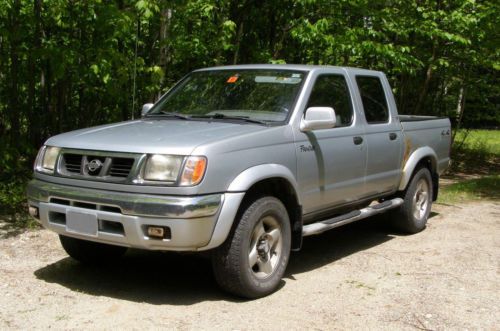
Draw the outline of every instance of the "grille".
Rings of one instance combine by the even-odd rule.
[[[103,173],[101,171],[103,167],[103,166],[106,161],[106,157],[102,157],[86,155],[87,162],[85,163],[84,174],[87,174],[91,176],[97,176]]]
[[[109,171],[109,176],[118,177],[122,177],[124,178],[128,176],[132,168],[134,161],[134,159],[124,158],[113,158],[112,161]]]
[[[64,154],[64,161],[65,169],[67,172],[79,174],[81,173],[81,166],[83,157],[82,155],[72,154]]]
[[[121,209],[120,208],[115,206],[103,205],[92,203],[82,202],[64,199],[58,198],[50,198],[50,203],[55,204],[62,205],[71,206],[88,209],[97,210],[116,213],[122,213]]]
[[[131,158],[108,156],[97,156],[81,154],[68,153],[64,153],[62,157],[63,161],[61,165],[60,173],[67,176],[78,175],[85,177],[94,177],[103,179],[111,177],[117,180],[122,180],[128,177],[131,171],[135,161],[135,159]],[[96,166],[96,162],[101,165]]]

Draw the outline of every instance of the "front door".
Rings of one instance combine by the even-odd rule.
[[[340,72],[329,74],[321,74],[316,77],[305,110],[310,107],[332,107],[336,113],[337,124],[334,128],[302,132],[296,129],[295,134],[295,141],[297,157],[297,175],[300,187],[304,215],[328,210],[332,207],[355,201],[363,195],[366,160],[366,149],[364,139],[363,125],[359,125],[359,117],[356,113],[352,101],[351,90],[344,74]]]

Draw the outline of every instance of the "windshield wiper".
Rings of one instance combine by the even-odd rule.
[[[220,113],[213,113],[215,114],[205,115],[193,115],[190,117],[195,118],[199,118],[218,119],[237,120],[244,121],[249,123],[253,123],[266,125],[269,124],[264,121],[248,118],[250,117],[244,116],[231,116]]]
[[[185,120],[189,120],[190,118],[190,116],[183,115],[179,113],[173,112],[161,111],[146,115],[146,117],[152,117],[156,116],[167,117],[176,118]]]

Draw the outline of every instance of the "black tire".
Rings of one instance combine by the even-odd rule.
[[[391,223],[399,230],[411,234],[417,233],[425,229],[432,205],[433,189],[431,174],[428,168],[419,168],[414,174],[406,190],[403,192],[401,197],[404,199],[404,203],[398,208],[391,213]],[[424,191],[426,195],[425,204],[419,205],[418,201],[423,197],[422,195]],[[422,182],[425,188],[421,188]]]
[[[126,247],[110,245],[78,239],[61,235],[59,237],[62,246],[69,256],[85,264],[98,265],[113,263],[123,256],[127,250]]]
[[[264,197],[256,200],[247,207],[241,215],[224,244],[215,250],[212,256],[212,263],[216,281],[223,290],[235,295],[250,299],[262,297],[274,292],[278,287],[286,269],[290,255],[291,237],[291,228],[288,213],[282,202],[275,197]],[[277,231],[281,231],[278,238]]]

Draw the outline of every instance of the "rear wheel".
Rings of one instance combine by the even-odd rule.
[[[283,276],[289,259],[291,240],[291,233],[289,217],[285,207],[280,200],[273,197],[264,197],[253,202],[243,213],[232,233],[225,243],[216,250],[212,257],[212,261],[215,277],[221,288],[233,294],[248,298],[258,298],[269,294],[276,290]]]
[[[121,257],[127,251],[126,247],[110,245],[94,242],[74,238],[61,235],[58,235],[63,248],[71,257],[83,263],[90,264],[97,264],[112,263]]]
[[[425,227],[431,210],[433,193],[432,179],[429,169],[425,168],[419,168],[411,179],[411,181],[403,195],[404,203],[391,214],[392,222],[399,230],[409,233],[416,233],[422,231]]]

